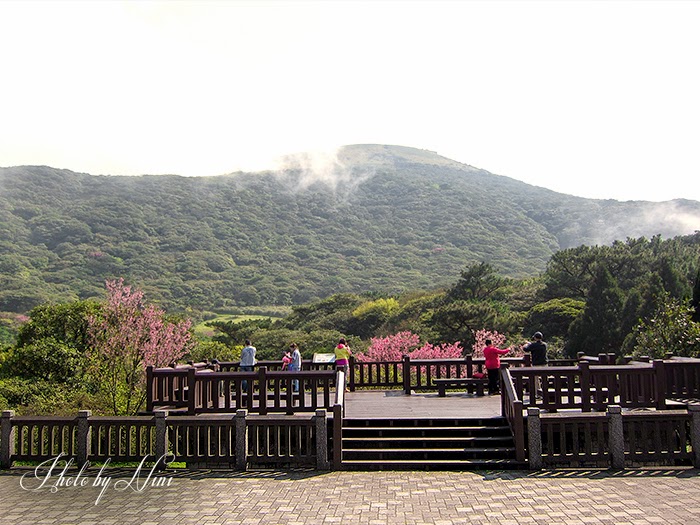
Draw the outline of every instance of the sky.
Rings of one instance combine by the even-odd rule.
[[[328,152],[347,144],[392,144],[431,150],[462,163],[560,192],[590,198],[661,201],[677,198],[700,200],[700,66],[700,2],[696,1],[387,1],[79,1],[0,1],[0,166],[44,165],[94,174],[131,175],[147,174],[212,175],[274,168],[282,156],[302,152]]]

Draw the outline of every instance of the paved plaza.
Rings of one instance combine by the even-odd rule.
[[[77,470],[70,471],[70,478],[46,477],[29,468],[0,472],[0,524],[62,525],[131,524],[145,525],[160,524],[283,524],[287,525],[330,524],[500,524],[574,525],[587,524],[700,524],[700,471],[683,469],[628,470],[619,472],[589,470],[468,472],[261,472],[167,471],[151,478],[146,485],[147,472],[134,478],[134,470],[114,469],[101,473],[93,467],[76,479]]]

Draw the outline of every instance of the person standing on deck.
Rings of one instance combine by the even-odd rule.
[[[533,336],[534,340],[525,346],[523,350],[531,354],[531,362],[532,366],[546,366],[548,362],[547,353],[547,345],[543,341],[543,334],[538,331]]]
[[[241,352],[241,357],[239,363],[239,371],[246,372],[252,372],[256,363],[256,348],[252,345],[250,340],[245,340],[245,346]],[[242,381],[242,389],[245,390],[247,389],[247,381]]]
[[[483,353],[485,360],[485,365],[488,375],[488,390],[489,394],[495,394],[500,392],[499,372],[500,366],[500,356],[509,353],[510,349],[499,349],[493,345],[492,340],[488,339],[485,341],[486,345],[483,351]]]
[[[335,358],[336,370],[341,370],[345,373],[347,378],[349,359],[351,353],[350,349],[346,342],[345,338],[341,338],[338,344],[335,349]]]
[[[290,346],[291,356],[291,361],[289,364],[288,370],[291,372],[297,372],[301,370],[302,364],[302,360],[300,352],[296,343],[292,343]],[[292,383],[294,393],[299,391],[299,379],[294,379]]]

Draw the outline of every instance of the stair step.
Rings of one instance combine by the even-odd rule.
[[[443,427],[458,428],[466,426],[507,426],[507,419],[500,417],[495,418],[457,419],[403,419],[399,420],[385,419],[344,419],[343,424],[347,427],[357,427],[368,428],[386,426],[402,428],[419,427]]]
[[[451,459],[449,460],[382,460],[378,462],[363,460],[343,460],[343,467],[348,470],[397,470],[401,469],[420,470],[506,470],[524,469],[527,468],[527,463],[506,459]]]
[[[429,436],[409,436],[403,437],[398,441],[405,442],[438,442],[442,441],[455,442],[473,442],[496,441],[512,441],[512,435],[505,435],[503,436],[473,436],[451,437]],[[365,441],[374,441],[379,443],[388,442],[397,442],[397,438],[395,437],[371,436],[350,436],[343,437],[343,441],[356,441],[360,442]]]
[[[504,453],[515,453],[515,447],[501,447],[459,448],[451,447],[449,448],[361,448],[343,448],[343,452],[375,454],[384,454],[399,453],[404,454],[415,453],[419,454],[434,453],[453,453],[457,454],[465,452],[472,454],[483,453],[481,454]]]
[[[343,430],[383,431],[389,431],[400,430],[404,431],[413,430],[449,431],[480,430],[485,430],[489,431],[500,430],[509,431],[510,427],[506,425],[492,426],[479,425],[469,426],[369,426],[365,427],[359,426],[350,426],[344,425]]]

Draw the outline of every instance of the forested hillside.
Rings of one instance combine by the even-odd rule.
[[[0,312],[26,312],[38,304],[103,296],[105,280],[122,277],[171,311],[224,309],[242,305],[286,305],[306,303],[340,292],[376,291],[391,293],[448,286],[467,264],[485,261],[505,276],[524,277],[541,273],[552,255],[560,249],[587,244],[608,244],[617,239],[658,235],[667,238],[700,230],[700,202],[679,200],[666,203],[601,201],[567,196],[464,165],[423,150],[391,146],[354,146],[343,149],[335,160],[312,169],[301,159],[291,159],[288,168],[278,172],[240,173],[215,177],[144,176],[140,177],[97,176],[44,167],[0,168]]]

